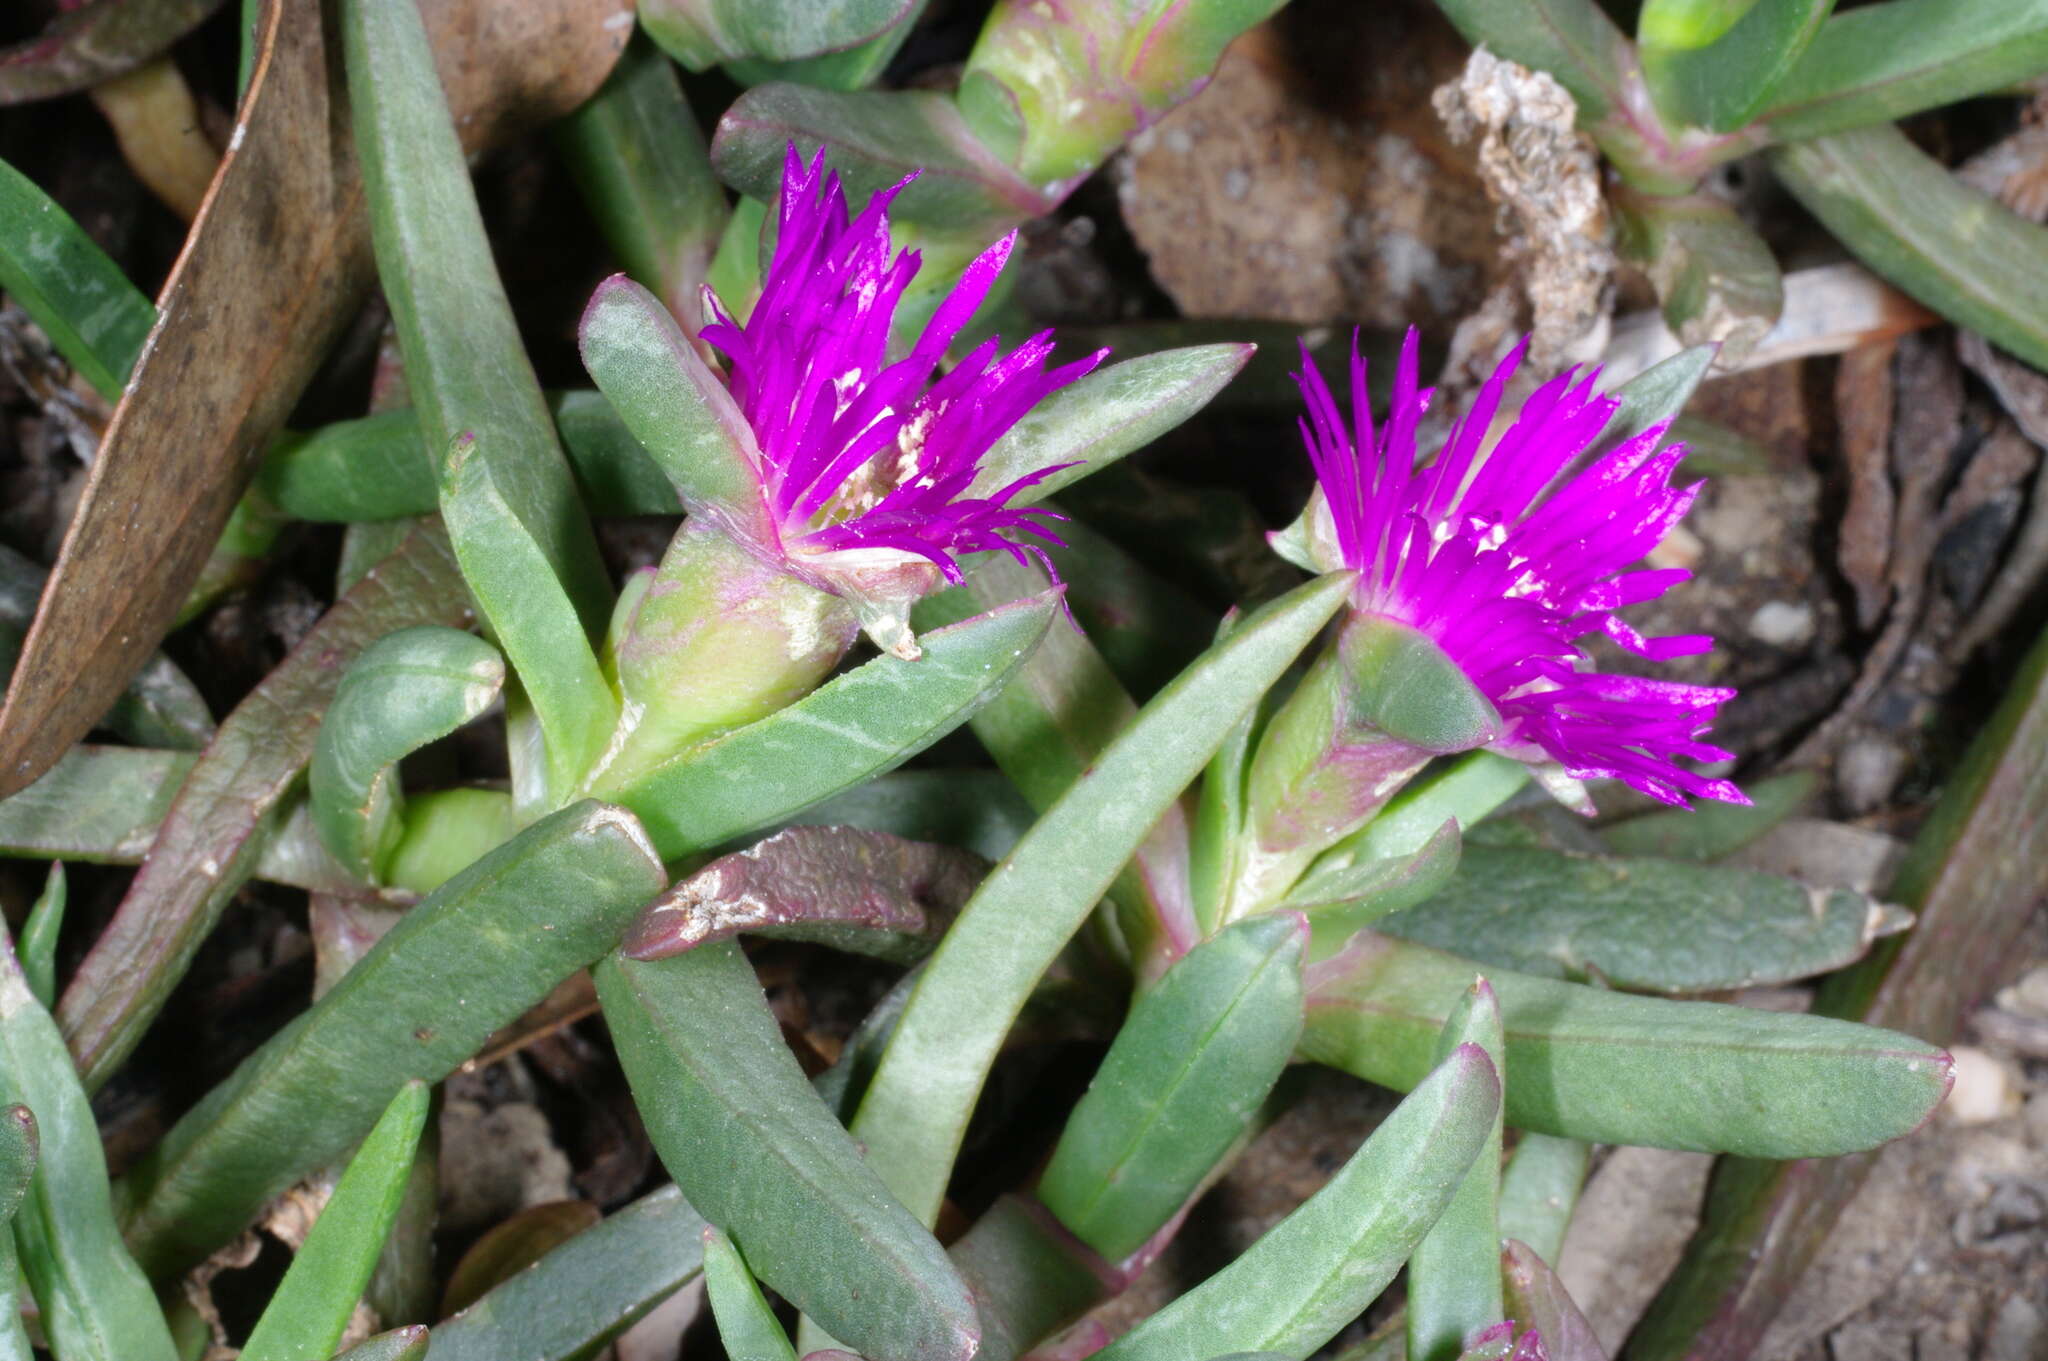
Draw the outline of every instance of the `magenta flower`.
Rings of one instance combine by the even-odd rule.
[[[1593,391],[1597,372],[1568,371],[1539,388],[1490,451],[1481,448],[1523,348],[1500,364],[1428,468],[1416,468],[1416,431],[1429,394],[1418,390],[1416,334],[1411,330],[1404,345],[1385,428],[1375,428],[1355,345],[1349,374],[1355,425],[1348,430],[1328,386],[1304,349],[1299,382],[1309,413],[1299,424],[1321,488],[1305,518],[1307,564],[1318,570],[1353,569],[1359,573],[1353,608],[1410,625],[1432,639],[1500,713],[1503,730],[1489,748],[1539,767],[1553,763],[1574,778],[1610,777],[1663,802],[1683,806],[1687,795],[1748,803],[1732,782],[1704,777],[1677,762],[1731,759],[1731,754],[1700,739],[1733,690],[1593,671],[1577,640],[1600,633],[1637,655],[1657,660],[1707,651],[1713,641],[1704,635],[1645,639],[1616,612],[1659,596],[1691,575],[1684,569],[1632,569],[1688,511],[1699,488],[1668,485],[1684,446],[1660,447],[1664,426],[1652,427],[1577,472],[1568,472],[1598,438],[1620,404]]]
[[[704,298],[714,319],[700,336],[727,358],[729,388],[758,445],[757,472],[774,543],[754,545],[783,557],[791,571],[820,588],[867,602],[911,600],[944,580],[961,581],[960,556],[994,549],[1043,561],[1042,543],[1061,543],[1048,526],[1055,513],[1012,506],[1014,499],[1064,465],[1039,469],[973,495],[984,454],[1041,399],[1092,370],[1107,351],[1047,372],[1051,331],[1036,335],[1005,356],[992,336],[934,382],[935,369],[999,276],[1016,237],[1014,231],[973,260],[905,356],[892,361],[888,350],[895,312],[921,261],[914,249],[891,254],[888,206],[914,175],[875,196],[851,221],[839,177],[823,173],[823,150],[806,166],[793,145],[787,151],[778,218],[779,234],[759,298],[745,323],[734,322],[707,287]]]

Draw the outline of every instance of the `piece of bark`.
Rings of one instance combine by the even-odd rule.
[[[1848,502],[1839,529],[1838,563],[1855,591],[1859,626],[1867,630],[1877,623],[1891,594],[1886,569],[1890,559],[1896,504],[1890,473],[1890,443],[1894,397],[1891,370],[1898,343],[1890,337],[1852,350],[1843,355],[1834,385],[1834,401],[1840,433],[1840,445],[1848,476]]]
[[[339,65],[318,0],[272,0],[246,99],[228,149],[158,304],[160,312],[107,432],[0,711],[0,797],[30,784],[91,726],[171,626],[264,447],[365,294],[373,277],[367,218]],[[602,82],[630,31],[625,0],[556,0],[508,7],[469,0],[435,0],[424,12],[457,127],[470,150],[580,103]]]

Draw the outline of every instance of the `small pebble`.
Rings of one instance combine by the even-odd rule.
[[[1941,1111],[1953,1122],[1965,1125],[1979,1125],[2000,1119],[2018,1109],[2019,1095],[2006,1064],[1988,1052],[1973,1047],[1957,1045],[1950,1050],[1954,1061],[1955,1084]]]
[[[2038,1144],[2048,1148],[2048,1087],[2031,1095],[2027,1100],[2023,1115],[2023,1122],[2031,1138]]]
[[[1794,648],[1811,641],[1815,630],[1814,610],[1807,604],[1773,600],[1765,603],[1752,614],[1747,626],[1749,633],[1760,641],[1775,647]]]
[[[2048,965],[2037,965],[2026,972],[2013,984],[1999,991],[1995,1000],[2000,1009],[2016,1015],[2041,1020],[2048,1020]]]
[[[1889,800],[1905,773],[1907,754],[1899,744],[1883,736],[1864,734],[1847,741],[1837,759],[1835,773],[1839,792],[1849,809],[1857,815],[1880,808]]]
[[[2024,1293],[2015,1290],[2000,1306],[1989,1328],[1981,1354],[1982,1361],[2040,1361],[2042,1344],[2048,1341],[2048,1320],[2040,1307],[2028,1299]]]

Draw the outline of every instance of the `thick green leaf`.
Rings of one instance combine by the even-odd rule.
[[[792,61],[833,53],[869,41],[898,22],[912,6],[912,0],[644,0],[639,7],[639,22],[670,55],[693,71],[701,71],[721,61],[749,58]]]
[[[1282,0],[1146,0],[1140,3],[1050,6],[1027,0],[1000,0],[984,27],[963,73],[959,99],[969,125],[1034,183],[1071,182],[1095,168],[1133,134],[1143,130],[1206,83],[1231,40],[1278,9]]]
[[[26,1105],[13,1105],[0,1112],[0,1231],[9,1227],[28,1194],[39,1155],[40,1136],[37,1121]]]
[[[310,758],[319,721],[348,662],[365,646],[390,631],[418,624],[461,624],[470,618],[461,580],[438,528],[424,524],[410,532],[399,549],[328,611],[289,656],[236,707],[180,788],[144,864],[108,925],[63,994],[56,1012],[89,1088],[102,1084],[135,1045],[256,862],[271,819]]]
[[[1648,855],[1698,862],[1714,861],[1739,850],[1801,809],[1812,796],[1817,778],[1811,770],[1796,770],[1745,784],[1744,792],[1752,800],[1749,806],[1704,800],[1690,810],[1671,809],[1641,814],[1603,825],[1597,830],[1601,841],[1623,855]]]
[[[1033,808],[1047,809],[1086,771],[1138,710],[1085,634],[1073,628],[1053,628],[1015,679],[972,718],[974,732]],[[1184,812],[1177,803],[1168,807],[1109,889],[1128,948],[1148,974],[1186,950],[1197,938],[1186,886],[1187,834]],[[1046,589],[1042,568],[991,555],[975,569],[964,586],[920,601],[914,616],[922,629]]]
[[[645,38],[636,38],[597,94],[555,127],[555,139],[614,257],[634,279],[657,294],[676,317],[689,322],[700,315],[699,293],[728,215],[726,197],[710,166],[707,146],[670,62]]]
[[[741,1254],[717,1229],[707,1226],[703,1232],[704,1271],[708,1295],[729,1361],[797,1361],[796,1350],[765,1299]]]
[[[55,1006],[56,950],[66,909],[67,885],[63,863],[52,862],[42,893],[32,906],[19,940],[20,961],[30,992],[45,1009]]]
[[[379,1334],[338,1355],[334,1361],[426,1361],[431,1343],[428,1329],[420,1325],[411,1325]]]
[[[914,29],[925,8],[927,0],[914,0],[888,28],[865,42],[838,51],[787,62],[758,59],[740,59],[725,63],[726,74],[745,87],[783,80],[829,90],[857,90],[873,84],[883,76],[890,62]]]
[[[550,403],[557,429],[590,505],[598,513],[616,515],[675,515],[683,509],[675,489],[601,393],[571,389],[551,395]]]
[[[1989,196],[1960,182],[1894,127],[1884,126],[1814,138],[1773,151],[1770,164],[1780,181],[1831,233],[1873,270],[1949,320],[1976,331],[2037,368],[2048,368],[2048,229],[2024,219]]]
[[[614,1336],[699,1274],[703,1222],[674,1186],[664,1186],[557,1247],[434,1330],[434,1361],[501,1361],[508,1352],[533,1361],[588,1361]],[[848,1093],[858,1096],[866,1077],[861,1070],[887,1032],[908,988],[900,983],[856,1031],[836,1064],[813,1082],[838,1115],[837,1102]],[[961,1271],[971,1269],[962,1255]]]
[[[295,519],[351,523],[372,522],[429,514],[440,508],[435,463],[421,443],[418,412],[403,407],[282,437],[272,446],[258,474],[257,488]],[[547,394],[556,429],[591,507],[600,514],[675,514],[682,510],[676,492],[602,395],[585,389]]]
[[[1183,1207],[1226,1152],[1248,1129],[1272,1085],[1283,1071],[1301,1032],[1301,972],[1306,944],[1305,922],[1293,914],[1241,921],[1190,951],[1139,999],[1067,1125],[1039,1184],[1038,1197],[1069,1230],[1110,1262],[1130,1257]]]
[[[171,660],[156,652],[145,663],[98,725],[138,746],[189,749],[202,748],[216,731],[209,708],[196,687]],[[0,544],[0,679],[11,673],[48,575],[46,568]]]
[[[423,1081],[404,1083],[350,1161],[241,1351],[247,1361],[324,1361],[333,1354],[366,1287],[401,1206],[420,1139],[431,1108],[430,1091]]]
[[[507,469],[487,456],[469,433],[457,437],[443,466],[442,514],[470,591],[520,681],[522,699],[530,704],[546,742],[545,789],[550,800],[571,787],[604,751],[620,706],[585,638],[571,598],[561,590],[544,546],[517,514],[503,477]],[[528,787],[518,777],[515,764],[515,799],[530,813],[545,799],[519,797]],[[511,745],[516,763],[523,746],[515,727]]]
[[[691,515],[708,516],[751,541],[772,540],[772,534],[761,522],[766,513],[761,491],[761,455],[750,427],[725,384],[711,371],[668,309],[650,291],[625,276],[613,276],[598,287],[578,326],[581,352],[587,369],[628,428],[668,476]]]
[[[777,201],[787,147],[792,143],[807,160],[821,145],[827,148],[827,165],[842,176],[850,200],[857,204],[916,170],[922,173],[892,202],[891,221],[921,224],[958,233],[969,243],[986,243],[1011,224],[1047,212],[1054,202],[1022,179],[974,136],[951,98],[931,91],[829,92],[781,82],[750,89],[722,117],[712,142],[712,160],[723,179],[746,195],[765,202]]]
[[[380,277],[392,314],[426,449],[442,455],[441,500],[456,554],[486,620],[521,680],[547,742],[548,784],[557,800],[608,739],[616,708],[588,640],[601,634],[612,605],[610,584],[493,262],[460,144],[444,98],[417,5],[348,0],[340,12],[352,118]],[[525,743],[514,740],[515,760],[524,760]]]
[[[982,1333],[975,1361],[1015,1361],[1060,1331],[1121,1287],[1120,1272],[1105,1271],[1103,1263],[1061,1226],[1042,1205],[1024,1196],[1003,1195],[948,1251],[973,1293]]]
[[[258,471],[255,486],[293,518],[315,521],[364,522],[427,514],[439,508],[435,462],[423,445],[419,413],[410,408],[397,408],[327,425],[305,433],[288,433],[275,440]]]
[[[487,642],[458,630],[424,625],[388,634],[364,650],[346,670],[321,725],[309,772],[309,804],[324,845],[345,868],[368,883],[376,883],[401,832],[402,793],[397,780],[397,761],[479,717],[496,699],[506,678],[503,660]]]
[[[1058,608],[1052,597],[1040,595],[919,637],[925,655],[913,663],[886,654],[842,675],[790,707],[683,753],[627,786],[617,797],[640,818],[660,853],[672,859],[718,845],[791,815],[893,768],[957,726],[1005,685],[1046,632]]]
[[[472,865],[414,908],[322,999],[264,1046],[194,1108],[129,1175],[127,1233],[140,1261],[160,1278],[196,1263],[240,1231],[268,1199],[311,1170],[338,1159],[371,1127],[395,1086],[409,1079],[438,1080],[473,1055],[490,1035],[611,948],[636,913],[665,885],[667,876],[636,823],[620,809],[587,801],[546,818]]]
[[[169,1330],[149,1283],[123,1244],[114,1220],[99,1130],[65,1044],[50,1014],[31,992],[11,946],[0,931],[0,1107],[26,1107],[36,1113],[31,1126],[8,1113],[6,1181],[18,1185],[30,1150],[34,1156],[26,1193],[13,1217],[14,1242],[27,1283],[40,1307],[42,1330],[60,1361],[173,1361],[175,1354]]]
[[[22,1322],[22,1313],[33,1303],[23,1298],[24,1285],[19,1268],[11,1221],[28,1194],[38,1155],[38,1129],[34,1116],[26,1106],[17,1105],[0,1112],[0,1361],[33,1361],[33,1350]]]
[[[1498,1102],[1485,1141],[1443,1212],[1415,1249],[1408,1266],[1407,1320],[1408,1356],[1421,1361],[1455,1361],[1468,1338],[1503,1321],[1498,1205],[1501,1179],[1502,1117]],[[1435,1063],[1446,1063],[1466,1044],[1484,1052],[1501,1082],[1512,1080],[1504,1068],[1504,1040],[1500,1010],[1491,988],[1482,977],[1471,986],[1453,1011],[1438,1042]]]
[[[150,846],[183,781],[198,758],[191,753],[81,744],[75,747],[33,785],[0,801],[0,854],[36,858],[62,858],[97,863],[137,864]]]
[[[655,962],[610,957],[596,971],[600,1000],[648,1132],[669,1171],[704,1216],[743,1245],[752,1270],[822,1327],[868,1355],[962,1359],[973,1353],[977,1332],[968,1292],[930,1232],[894,1198],[802,1074],[737,943],[727,940]]]
[[[135,360],[156,320],[156,309],[66,212],[17,170],[0,161],[0,288],[36,322],[59,352],[108,402],[118,401]]]
[[[1342,603],[1351,579],[1342,573],[1304,586],[1252,615],[1225,641],[1159,694],[1046,813],[982,886],[927,965],[853,1125],[892,1190],[927,1223],[935,1217],[960,1140],[996,1052],[1036,982],[1086,917],[1142,839],[1202,768],[1242,715],[1250,710]]]
[[[1695,345],[1651,366],[1613,391],[1620,404],[1602,435],[1598,449],[1604,452],[1657,424],[1675,420],[1710,369],[1716,353],[1712,345]]]
[[[1726,32],[1703,44],[1676,46],[1651,43],[1645,32],[1641,58],[1659,104],[1676,122],[1696,124],[1718,133],[1734,132],[1750,122],[1775,94],[1816,37],[1834,6],[1834,0],[1754,0]]]
[[[1233,889],[1242,877],[1242,861],[1253,851],[1245,831],[1247,783],[1256,738],[1274,703],[1270,698],[1241,718],[1219,747],[1203,775],[1190,828],[1186,858],[1190,898],[1198,933],[1206,937],[1220,926]],[[1237,615],[1227,615],[1218,633],[1219,639],[1237,624]]]
[[[591,1361],[613,1338],[700,1274],[702,1219],[674,1186],[664,1186],[573,1238],[450,1319],[433,1326],[430,1361],[500,1361],[515,1355],[526,1361]]]
[[[1892,121],[1920,111],[2013,85],[2048,69],[2048,4],[2041,0],[1888,0],[1845,10],[1829,19],[1759,118],[1777,140],[1788,142]]]
[[[1516,1127],[1599,1142],[1780,1157],[1822,1157],[1871,1147],[1918,1127],[1947,1093],[1953,1063],[1943,1051],[1905,1035],[1820,1017],[1643,997],[1499,970],[1486,970],[1503,1012],[1509,1071],[1506,1122]],[[1340,956],[1312,969],[1303,1055],[1399,1090],[1427,1073],[1435,1039],[1479,965],[1433,949],[1364,931]]]
[[[1059,464],[1075,464],[1032,485],[1015,503],[1039,500],[1152,442],[1196,414],[1244,368],[1256,349],[1250,344],[1226,343],[1166,350],[1108,365],[1051,394],[1011,427],[984,455],[969,495],[987,496],[1025,475]]]
[[[1644,858],[1594,858],[1536,848],[1469,846],[1449,886],[1424,903],[1384,919],[1377,929],[1416,943],[1463,951],[1489,965],[1541,976],[1587,980],[1639,991],[1697,993],[1781,983],[1830,971],[1859,959],[1876,937],[1902,929],[1908,918],[1847,888],[1819,889],[1753,870]]]
[[[1311,927],[1310,958],[1319,960],[1335,953],[1354,933],[1393,913],[1427,902],[1452,882],[1463,852],[1457,822],[1449,820],[1419,849],[1409,854],[1362,861],[1345,867],[1315,871],[1298,882],[1279,906],[1306,913]]]
[[[1379,1126],[1330,1182],[1229,1265],[1095,1355],[1103,1361],[1178,1361],[1235,1349],[1274,1353],[1301,1361],[1361,1313],[1386,1286],[1445,1207],[1484,1146],[1500,1106],[1500,1083],[1482,1050],[1466,1046],[1428,1077]]]
[[[1515,1239],[1531,1247],[1545,1262],[1556,1262],[1588,1169],[1592,1147],[1584,1141],[1536,1133],[1522,1133],[1502,1175],[1499,1211],[1499,1229],[1502,1239]]]

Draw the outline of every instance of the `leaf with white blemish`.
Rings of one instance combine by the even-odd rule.
[[[620,948],[630,959],[656,960],[744,932],[803,940],[904,962],[924,956],[978,885],[989,864],[973,852],[845,826],[804,826],[787,829],[743,851],[722,858],[680,881],[655,901]]]
[[[1488,965],[1551,977],[1598,978],[1620,988],[1669,993],[1703,992],[1779,983],[1840,968],[1865,954],[1873,940],[1904,928],[1911,916],[1846,888],[1819,889],[1758,871],[1641,857],[1582,857],[1546,849],[1467,846],[1457,872],[1443,890],[1424,903],[1384,918],[1376,929],[1422,944],[1455,950]]]

